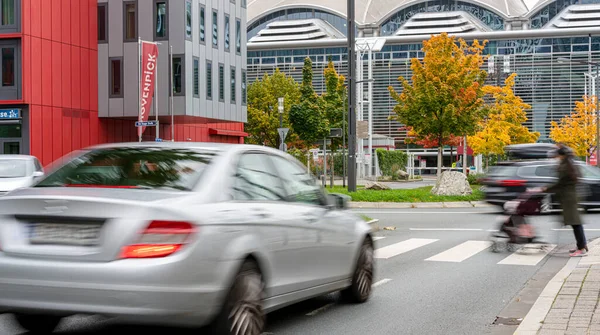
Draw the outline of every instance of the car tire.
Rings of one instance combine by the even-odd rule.
[[[57,316],[32,315],[28,314],[15,314],[15,320],[19,323],[21,327],[33,334],[50,334],[55,330],[62,318]]]
[[[372,289],[374,270],[374,248],[371,240],[367,239],[363,243],[360,249],[352,278],[352,282],[350,286],[341,292],[343,300],[352,303],[364,303],[369,299]]]
[[[264,282],[260,271],[256,263],[251,261],[246,261],[234,279],[232,285],[221,310],[214,323],[212,328],[214,334],[225,335],[225,334],[238,335],[258,335],[263,332],[265,324],[265,316],[262,308],[262,304],[264,296]]]

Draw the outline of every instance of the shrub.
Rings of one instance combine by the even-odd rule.
[[[389,151],[382,149],[377,149],[376,152],[378,160],[380,170],[384,176],[387,176],[398,179],[397,171],[400,170],[406,171],[407,161],[408,156],[405,152],[401,151]]]
[[[482,179],[485,175],[486,174],[477,173],[479,174],[474,173],[470,173],[469,175],[468,173],[467,179],[470,185],[478,184],[480,179]]]

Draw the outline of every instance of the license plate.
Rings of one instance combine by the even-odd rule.
[[[484,190],[484,192],[491,193],[496,193],[505,192],[506,190],[505,188],[495,187],[486,187]]]
[[[99,244],[101,225],[97,224],[81,224],[41,223],[33,223],[29,225],[29,240],[31,244],[73,245],[74,246],[94,246]]]

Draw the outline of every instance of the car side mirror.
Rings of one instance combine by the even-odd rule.
[[[40,178],[44,176],[44,172],[42,171],[36,171],[33,173],[33,177],[36,178]]]
[[[330,193],[328,196],[330,200],[333,207],[337,209],[347,209],[351,198],[350,196],[344,194],[334,193]]]

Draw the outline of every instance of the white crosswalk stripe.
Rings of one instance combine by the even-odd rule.
[[[461,244],[436,255],[425,260],[429,261],[450,262],[461,262],[490,247],[493,242],[487,241],[467,241]]]
[[[526,245],[522,251],[515,252],[505,258],[501,261],[496,264],[502,265],[517,265],[534,266],[538,264],[542,260],[557,246],[555,245],[548,245],[546,250],[528,250]]]
[[[428,239],[416,238],[412,238],[407,240],[377,249],[375,251],[375,258],[380,259],[388,259],[410,251],[438,241],[438,239]]]
[[[374,241],[380,240],[386,238],[383,236],[376,236],[374,237],[373,238]]]

